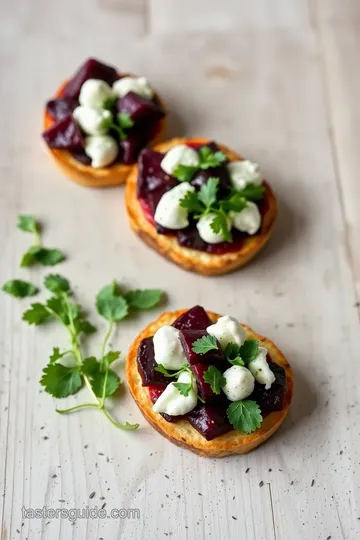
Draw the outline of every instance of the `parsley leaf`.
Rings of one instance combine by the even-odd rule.
[[[257,403],[251,400],[244,400],[231,403],[227,410],[227,415],[230,423],[233,425],[234,429],[238,430],[243,433],[247,434],[251,433],[261,426],[263,418],[262,419],[261,411]]]
[[[18,218],[17,224],[17,228],[25,232],[35,233],[39,233],[40,231],[40,225],[32,215],[19,215]]]
[[[74,325],[76,330],[78,334],[82,333],[88,335],[92,334],[92,333],[96,332],[96,327],[92,325],[89,321],[85,319],[79,318],[74,321]]]
[[[119,126],[123,129],[129,129],[134,126],[134,122],[129,115],[130,114],[124,113],[120,113],[117,115],[117,119]]]
[[[198,339],[193,343],[192,347],[192,351],[199,354],[204,354],[210,351],[211,350],[216,350],[218,349],[218,345],[217,341],[215,337],[211,335],[204,335],[204,336]]]
[[[103,364],[106,369],[114,362],[120,358],[120,351],[109,351],[103,358]]]
[[[187,383],[175,382],[177,383],[172,383],[174,387],[178,390],[180,394],[186,397],[188,396],[192,388],[192,384],[191,382]]]
[[[47,289],[52,292],[56,294],[59,294],[65,292],[69,293],[70,289],[70,286],[69,281],[58,274],[51,274],[47,276],[46,276],[44,280],[44,284]]]
[[[228,198],[221,201],[220,202],[220,206],[223,211],[228,212],[232,211],[235,212],[239,212],[243,210],[246,206],[247,205],[247,201],[245,197],[240,194],[240,192],[232,192]]]
[[[83,360],[82,369],[82,373],[86,375],[91,375],[96,372],[99,371],[99,363],[95,357],[91,356],[92,357],[88,357]]]
[[[37,262],[44,266],[53,266],[65,260],[65,256],[63,252],[58,249],[54,249],[42,248],[36,253],[35,258],[36,262]]]
[[[253,184],[248,184],[244,189],[238,192],[239,196],[246,198],[248,200],[252,201],[256,201],[260,200],[264,198],[266,189],[264,185],[261,185],[257,186]]]
[[[94,392],[97,397],[108,397],[112,395],[118,388],[120,384],[120,380],[116,373],[112,370],[102,371],[99,370],[92,373],[91,378],[91,385]],[[104,387],[106,381],[105,392],[104,391]]]
[[[53,350],[52,354],[50,356],[50,364],[54,364],[57,360],[62,358],[68,351],[65,351],[65,353],[61,353],[59,347],[54,347]]]
[[[29,309],[23,313],[22,319],[31,325],[39,325],[43,323],[47,320],[53,316],[49,311],[46,306],[40,303],[33,303]]]
[[[204,374],[204,381],[210,385],[212,390],[215,394],[220,394],[221,390],[222,387],[226,384],[226,380],[222,373],[219,369],[212,365],[211,364]]]
[[[125,295],[125,299],[130,307],[141,309],[149,309],[155,306],[161,301],[162,291],[158,289],[137,289],[127,292]]]
[[[231,342],[226,345],[224,352],[226,360],[233,365],[237,365],[244,366],[244,362],[241,357],[240,354],[240,346],[234,343]]]
[[[199,201],[197,192],[192,191],[188,191],[185,195],[180,201],[180,206],[186,209],[191,213],[199,214],[201,215],[204,211],[205,210],[201,202]]]
[[[27,267],[31,266],[37,262],[37,257],[38,253],[42,250],[41,246],[31,246],[23,256],[21,260],[20,265],[22,267]]]
[[[179,164],[181,165],[178,165],[173,173],[174,177],[181,182],[190,182],[192,178],[198,169],[198,167],[196,166],[191,166],[185,165]]]
[[[63,398],[76,393],[82,386],[83,382],[81,375],[77,367],[66,367],[58,363],[49,363],[43,370],[43,374],[40,383],[48,393],[57,398]]]
[[[15,297],[22,298],[36,295],[40,290],[34,285],[28,282],[21,280],[16,279],[14,280],[9,280],[2,285],[2,290],[7,293]]]
[[[200,161],[200,168],[203,169],[213,168],[218,166],[225,162],[227,158],[223,152],[219,151],[213,152],[208,146],[200,147],[199,153]]]
[[[240,348],[239,354],[245,365],[247,365],[257,357],[259,346],[259,341],[255,339],[249,339],[244,342],[244,343]]]
[[[221,235],[226,242],[232,242],[232,236],[231,231],[229,228],[227,217],[225,213],[223,212],[218,212],[213,219],[213,220],[210,225],[213,231],[217,234],[221,234]]]
[[[116,282],[113,283],[103,288],[98,294],[96,298],[96,305],[98,313],[102,316],[109,321],[117,322],[125,318],[128,314],[128,305],[126,300],[119,294]]]
[[[217,192],[219,184],[219,178],[210,177],[205,184],[202,185],[198,194],[198,199],[203,203],[206,208],[210,208],[216,201],[217,197]]]

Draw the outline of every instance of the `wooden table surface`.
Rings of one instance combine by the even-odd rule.
[[[356,0],[258,0],[251,2],[244,0],[65,0],[61,2],[13,0],[2,2],[0,20],[1,117],[0,140],[0,281],[19,276],[40,283],[45,271],[18,269],[19,258],[29,244],[29,237],[16,230],[16,215],[31,212],[44,221],[46,243],[65,249],[69,259],[56,269],[71,279],[80,298],[96,318],[93,305],[95,293],[113,278],[131,286],[162,288],[169,293],[169,308],[189,307],[197,302],[212,310],[235,315],[275,341],[294,367],[296,388],[291,412],[278,434],[250,455],[218,460],[200,458],[167,442],[147,425],[127,392],[113,403],[118,418],[141,422],[137,433],[118,432],[96,410],[63,417],[54,413],[55,400],[41,391],[38,380],[53,345],[67,344],[61,330],[28,328],[20,319],[27,302],[1,295],[0,321],[0,478],[2,539],[87,540],[145,539],[304,540],[354,540],[360,537],[359,473],[360,451],[359,404],[360,196],[360,86],[359,63],[360,37],[360,3]],[[162,94],[171,112],[169,135],[189,135],[213,137],[261,164],[264,174],[271,182],[280,200],[280,215],[273,239],[261,255],[244,270],[219,278],[206,278],[187,273],[164,260],[140,242],[129,229],[123,203],[123,189],[91,190],[72,184],[53,166],[39,138],[44,100],[90,54],[126,70],[146,75]],[[106,503],[106,509],[139,508],[140,519],[78,519],[74,526],[66,519],[23,519],[22,508],[83,508]],[[120,325],[112,344],[125,352],[138,331],[158,314],[157,310]],[[67,403],[80,402],[80,395]]]

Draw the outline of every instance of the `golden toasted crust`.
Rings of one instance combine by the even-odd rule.
[[[283,354],[279,350],[270,340],[256,333],[244,324],[248,337],[259,339],[261,345],[267,348],[273,361],[284,368],[286,376],[286,386],[283,409],[272,413],[265,418],[260,428],[248,436],[235,430],[218,437],[211,441],[207,441],[187,420],[180,420],[175,423],[170,423],[163,419],[160,414],[154,412],[152,408],[152,402],[150,398],[148,388],[142,386],[141,378],[138,371],[136,358],[139,345],[144,338],[152,336],[162,325],[171,325],[185,310],[171,312],[165,312],[155,321],[147,326],[137,337],[130,348],[127,356],[126,371],[127,381],[132,395],[146,420],[161,434],[172,442],[179,446],[186,448],[199,455],[209,457],[223,457],[235,454],[246,454],[264,442],[279,428],[287,413],[291,402],[293,391],[293,376],[291,368]],[[208,312],[210,319],[215,323],[220,316],[212,312]]]
[[[246,238],[241,248],[237,251],[216,255],[184,247],[179,244],[176,237],[167,236],[158,234],[155,228],[145,216],[137,197],[137,187],[138,167],[135,165],[128,177],[125,198],[127,211],[131,227],[138,236],[147,244],[160,254],[186,270],[193,271],[203,275],[219,275],[227,273],[243,266],[251,260],[261,249],[266,243],[270,237],[277,213],[277,204],[275,196],[269,185],[265,181],[267,204],[267,211],[263,218],[260,232],[254,236]],[[209,141],[203,138],[190,139],[176,138],[157,145],[154,150],[165,153],[173,147],[187,142],[203,144]],[[219,145],[221,149],[228,157],[230,161],[238,160],[243,158],[225,146]]]
[[[128,165],[117,163],[107,168],[96,169],[81,163],[73,157],[71,153],[66,150],[56,149],[50,148],[46,145],[48,151],[55,162],[65,175],[75,182],[84,186],[100,188],[109,187],[126,183],[126,179],[134,165]],[[154,136],[149,142],[150,147],[160,142],[165,136],[167,121],[167,114],[159,120]],[[45,109],[43,124],[46,131],[54,122]],[[63,90],[68,81],[65,81],[56,92],[54,98],[61,97]],[[164,104],[157,94],[157,99],[165,111]]]

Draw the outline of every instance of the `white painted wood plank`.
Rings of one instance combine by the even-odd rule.
[[[360,196],[360,185],[358,179],[360,165],[359,148],[360,140],[357,127],[360,121],[360,107],[359,103],[360,81],[357,67],[360,42],[359,35],[359,26],[356,18],[342,25],[320,20],[319,25],[324,58],[327,96],[334,148],[334,157],[338,171],[339,183],[339,193],[342,200],[344,214],[346,222],[346,236],[343,240],[347,246],[348,256],[352,269],[357,290],[357,301],[360,297],[360,250],[359,246],[360,224],[359,206]]]
[[[266,0],[255,0],[251,2],[244,0],[223,0],[220,5],[217,0],[198,0],[194,2],[190,0],[149,0],[149,16],[151,32],[179,33],[198,31],[218,31],[240,30],[241,32],[249,27],[261,28],[304,27],[308,26],[308,10],[307,3],[300,0],[274,0],[270,2]]]
[[[0,490],[5,493],[2,517],[4,539],[80,540],[165,538],[167,534],[177,539],[214,538],[261,540],[357,539],[359,532],[359,476],[358,387],[359,326],[356,316],[351,268],[346,257],[346,226],[343,219],[328,133],[329,125],[324,99],[320,49],[312,32],[306,29],[272,30],[264,28],[187,37],[169,36],[132,39],[97,19],[97,10],[88,12],[80,40],[73,21],[66,31],[49,18],[46,25],[29,12],[20,16],[17,11],[0,39],[11,47],[2,48],[0,102],[4,104],[0,134],[0,221],[1,283],[13,275],[25,275],[16,266],[29,238],[14,229],[15,216],[21,211],[30,211],[46,220],[46,240],[68,251],[69,259],[59,270],[76,283],[80,299],[92,310],[94,293],[114,276],[134,286],[162,286],[170,295],[169,308],[185,307],[199,302],[212,309],[236,315],[276,341],[294,365],[296,380],[295,402],[288,421],[278,435],[251,455],[218,461],[201,459],[171,445],[145,424],[128,394],[115,403],[118,418],[141,421],[142,429],[136,434],[119,433],[93,412],[64,418],[55,415],[51,398],[38,390],[39,375],[53,344],[66,344],[63,334],[52,329],[29,329],[19,322],[24,303],[1,296],[0,354],[5,366],[0,373]],[[244,271],[215,280],[184,273],[145,247],[129,230],[123,210],[123,190],[91,191],[69,183],[53,166],[40,145],[38,134],[42,104],[59,79],[74,69],[90,51],[93,55],[148,75],[172,107],[171,133],[209,134],[259,162],[279,195],[281,214],[273,241],[260,257]],[[110,508],[140,508],[141,520],[79,520],[74,526],[65,520],[21,520],[21,507],[83,507],[105,502]],[[123,351],[152,315],[144,315],[140,319],[123,324],[113,343]],[[42,58],[42,77],[35,80],[35,58]],[[28,275],[36,282],[44,272],[35,271]],[[21,81],[29,81],[25,94]]]

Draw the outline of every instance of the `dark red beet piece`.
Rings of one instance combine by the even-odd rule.
[[[215,365],[224,362],[224,354],[221,348],[219,343],[217,341],[218,349],[211,350],[203,354],[197,353],[192,350],[193,345],[196,340],[208,335],[205,330],[190,330],[182,330],[180,333],[180,340],[184,350],[187,359],[190,364],[202,363]]]
[[[286,377],[284,368],[271,361],[271,360],[268,354],[267,359],[270,368],[273,372],[276,379],[269,390],[265,390],[265,386],[256,382],[254,390],[249,399],[251,399],[257,402],[262,412],[263,418],[274,411],[282,410],[283,407],[284,395],[286,387]]]
[[[91,166],[91,159],[84,151],[80,151],[78,152],[72,151],[72,156],[78,161],[84,165],[89,166]]]
[[[205,404],[198,407],[186,415],[186,417],[193,427],[207,440],[211,440],[233,429],[228,420],[226,414],[226,406],[224,405],[219,406]]]
[[[165,387],[154,386],[150,386],[149,389],[149,393],[152,403],[155,403],[159,397],[164,391]],[[184,417],[182,416],[172,416],[165,413],[160,413],[161,416],[167,421],[171,423],[173,423],[177,421],[182,418]]]
[[[63,90],[63,96],[65,97],[78,98],[79,96],[81,87],[86,80],[91,79],[101,79],[111,85],[118,79],[118,75],[116,69],[101,62],[95,59],[91,58],[84,62],[72,78],[66,85]]]
[[[225,164],[218,167],[215,167],[204,170],[200,170],[195,174],[190,183],[198,190],[202,185],[206,183],[210,177],[215,177],[219,178],[219,183],[218,194],[221,196],[225,196],[229,191],[231,187],[229,176],[226,165]]]
[[[45,141],[50,148],[65,149],[72,151],[81,151],[84,147],[84,141],[79,128],[70,114],[68,116],[57,122],[42,134]]]
[[[46,110],[49,115],[56,121],[60,120],[72,113],[74,109],[78,106],[78,100],[73,98],[59,98],[48,101],[46,105]]]
[[[149,191],[152,191],[165,184],[165,182],[170,178],[161,168],[160,164],[164,156],[162,153],[156,152],[145,147],[140,153],[138,161],[138,168],[139,172],[137,186],[137,195],[142,198],[146,198]]]
[[[178,317],[172,325],[179,330],[207,330],[205,329],[213,323],[202,306],[197,305],[192,308]]]
[[[215,394],[212,390],[210,385],[204,381],[204,374],[208,369],[210,364],[197,363],[191,366],[191,369],[196,379],[199,394],[202,399],[208,402],[218,401],[224,399],[224,394]]]
[[[155,368],[158,365],[155,361],[154,353],[153,338],[149,337],[142,340],[139,346],[137,357],[137,362],[138,370],[142,380],[142,386],[154,386],[152,385],[167,386],[169,383],[169,379],[162,374],[156,371]]]
[[[122,160],[125,165],[129,165],[135,163],[137,159],[139,153],[141,149],[144,145],[144,140],[135,135],[128,135],[126,140],[120,142],[120,147],[122,151]]]
[[[151,100],[140,96],[133,92],[130,92],[123,97],[119,99],[116,104],[116,109],[118,113],[127,113],[134,122],[144,121],[154,123],[164,116],[164,111],[158,104]]]

